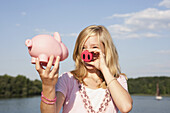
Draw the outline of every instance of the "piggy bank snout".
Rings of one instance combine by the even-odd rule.
[[[81,56],[82,60],[86,62],[90,62],[93,58],[93,53],[89,52],[87,51],[89,50],[84,50],[86,51],[82,52]]]

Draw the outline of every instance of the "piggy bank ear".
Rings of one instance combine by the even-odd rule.
[[[58,32],[55,32],[54,34],[54,38],[59,42],[61,42],[61,38]]]
[[[27,39],[25,42],[25,45],[28,47],[32,47],[32,40],[31,39]]]
[[[60,43],[61,45],[62,50],[61,61],[65,60],[68,56],[69,53],[67,47],[62,43]]]

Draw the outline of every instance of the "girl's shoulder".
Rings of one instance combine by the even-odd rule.
[[[76,80],[71,72],[65,72],[59,76],[58,80],[67,82],[67,83],[71,82],[76,81]]]
[[[128,91],[127,82],[127,76],[123,74],[120,74],[118,78],[117,77],[117,81],[122,85],[122,87]]]
[[[126,75],[127,74],[121,73],[120,73],[119,77],[116,79],[120,80],[124,80],[127,81],[128,79]]]
[[[67,79],[74,78],[72,73],[70,72],[66,72],[62,73],[60,76],[59,74],[59,78],[63,77],[63,78]]]
[[[76,80],[70,72],[65,72],[59,76],[56,86],[56,91],[62,92],[63,93],[65,97],[69,97],[68,96],[72,91],[74,88],[75,87],[79,88],[78,87],[78,85],[76,84],[78,84]]]

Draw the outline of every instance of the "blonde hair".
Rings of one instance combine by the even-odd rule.
[[[106,28],[104,26],[100,25],[91,25],[82,30],[79,35],[76,41],[76,42],[73,54],[73,59],[75,62],[75,70],[71,71],[71,72],[76,79],[81,83],[84,83],[83,80],[87,75],[87,71],[81,58],[81,55],[83,47],[85,42],[90,36],[95,35],[98,37],[99,42],[102,42],[103,46],[104,44],[104,49],[106,60],[106,64],[108,67],[112,75],[116,77],[120,77],[119,76],[121,72],[118,60],[118,54],[115,45],[114,45],[110,34]],[[104,81],[105,83],[105,80]]]

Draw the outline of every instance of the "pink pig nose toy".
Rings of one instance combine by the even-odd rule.
[[[36,60],[36,58],[39,58],[41,64],[45,66],[47,65],[48,61],[50,56],[53,55],[55,56],[55,58],[53,62],[53,66],[54,65],[56,58],[56,56],[60,56],[60,61],[61,61],[65,60],[68,56],[69,53],[67,47],[62,43],[61,38],[58,32],[56,32],[55,31],[54,36],[48,35],[38,35],[34,37],[31,39],[27,39],[25,42],[25,44],[28,48],[29,53],[32,58],[31,63],[34,64],[35,64]]]
[[[93,53],[89,52],[87,51],[89,50],[84,50],[86,51],[82,52],[81,56],[82,60],[84,60],[86,62],[90,62],[93,58]]]

